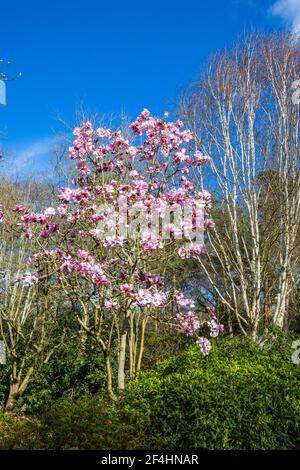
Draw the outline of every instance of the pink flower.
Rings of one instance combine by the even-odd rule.
[[[179,324],[180,328],[184,331],[187,336],[193,336],[195,332],[199,329],[200,325],[199,321],[194,312],[192,311],[187,311],[189,312],[184,312],[177,315],[177,317]]]
[[[206,164],[210,162],[211,161],[211,157],[208,155],[203,155],[200,151],[196,151],[194,155],[195,157],[195,163],[194,161],[195,166]]]
[[[192,258],[197,258],[199,256],[203,255],[205,252],[205,247],[202,245],[192,245],[191,250],[190,248]]]
[[[104,306],[109,309],[114,309],[118,308],[118,303],[116,299],[112,299],[110,300],[105,300],[104,302]]]
[[[94,222],[96,222],[104,220],[104,215],[100,214],[94,214],[91,216],[91,220]]]
[[[181,137],[184,142],[188,142],[193,139],[193,137],[190,131],[188,130],[186,130],[181,133]]]
[[[135,304],[136,304],[140,306],[158,307],[166,303],[167,302],[167,298],[166,293],[159,291],[156,289],[139,289],[138,292],[135,297]]]
[[[25,237],[30,240],[33,238],[33,233],[31,229],[29,227],[25,232]]]
[[[67,204],[60,204],[57,208],[58,213],[61,215],[65,214],[67,212],[68,206]]]
[[[106,237],[102,242],[103,246],[110,249],[115,247],[117,246],[121,246],[123,245],[125,240],[124,237],[116,236],[118,237]]]
[[[77,174],[69,187],[61,188],[57,207],[49,207],[39,213],[33,213],[19,204],[15,209],[26,237],[30,240],[36,234],[47,241],[42,243],[52,248],[32,255],[28,264],[39,273],[51,272],[51,279],[78,289],[78,296],[84,284],[90,294],[104,298],[101,302],[107,316],[110,310],[119,308],[118,297],[137,310],[164,308],[168,301],[176,303],[179,325],[186,335],[196,337],[203,353],[207,354],[210,348],[209,340],[201,336],[199,331],[201,326],[197,314],[193,311],[196,303],[178,291],[166,292],[163,279],[147,271],[147,266],[155,266],[156,250],[164,248],[163,239],[177,236],[185,242],[178,252],[182,259],[197,258],[204,253],[204,248],[196,238],[199,230],[215,228],[214,220],[207,218],[204,222],[204,213],[208,216],[211,205],[211,196],[207,191],[197,192],[187,175],[192,173],[196,167],[208,162],[211,158],[200,151],[190,156],[184,145],[192,139],[192,133],[184,127],[183,121],[169,122],[166,115],[161,118],[154,118],[146,108],[130,126],[134,134],[133,139],[123,135],[121,131],[113,131],[102,127],[94,128],[91,122],[85,122],[74,130],[74,141],[70,149],[70,159],[76,161]],[[217,337],[224,329],[214,314],[210,314],[209,321],[202,323],[210,332],[210,337]],[[126,233],[132,234],[130,222],[138,226],[139,242],[124,238]],[[177,221],[176,211],[182,215],[184,207],[192,207],[190,217]],[[28,285],[36,282],[37,275],[30,273],[25,275]],[[169,263],[168,253],[162,252],[162,262]],[[4,218],[2,206],[0,207],[0,222]],[[123,200],[126,204],[126,210],[120,210]],[[162,223],[161,231],[157,231],[157,222]],[[136,138],[143,135],[143,139]]]
[[[58,224],[49,223],[45,226],[47,227],[40,233],[40,237],[45,239],[49,237],[49,236],[58,232],[59,228]]]
[[[175,163],[180,163],[184,162],[188,159],[188,155],[186,155],[186,149],[181,149],[174,154],[174,159]]]
[[[198,201],[203,204],[204,209],[207,210],[211,209],[212,205],[211,200],[211,195],[208,191],[204,190],[204,191],[198,193]]]
[[[22,277],[23,283],[25,286],[29,286],[29,287],[34,285],[38,283],[38,277],[36,273],[28,272],[26,272]]]
[[[148,231],[144,231],[142,235],[142,239],[140,243],[143,248],[144,252],[148,254],[151,254],[157,250],[158,248],[162,248],[163,244],[162,243],[161,237],[152,233],[151,231],[147,230]]]
[[[56,212],[54,208],[53,207],[49,207],[44,211],[44,215],[47,217],[55,215]]]
[[[128,284],[126,282],[125,284],[121,284],[119,287],[120,292],[130,295],[131,294],[134,292],[134,289],[132,284]]]
[[[59,197],[63,202],[68,203],[70,202],[72,195],[72,189],[68,188],[63,188],[61,189]]]
[[[197,342],[200,347],[201,352],[205,355],[208,355],[210,351],[211,347],[211,343],[210,342],[207,338],[203,337],[198,337]]]
[[[184,247],[180,247],[178,251],[179,256],[183,259],[186,259],[190,258],[190,250],[188,248]]]
[[[174,293],[174,298],[177,304],[181,307],[185,307],[194,308],[195,306],[195,302],[193,299],[189,299],[185,298],[183,293],[177,290]]]
[[[90,263],[94,264],[94,262],[95,262],[93,257],[85,250],[78,249],[80,250],[77,251],[77,255],[81,258],[82,258]]]
[[[97,135],[101,138],[110,138],[112,134],[111,130],[109,129],[100,128],[96,130]]]
[[[17,204],[15,207],[14,211],[19,213],[23,212],[27,212],[28,210],[27,208],[20,204]]]
[[[205,228],[210,229],[214,229],[216,225],[214,221],[212,219],[208,218],[209,219],[205,219],[204,224]]]
[[[200,256],[205,253],[205,249],[203,245],[190,244],[190,245],[179,248],[178,253],[181,258],[186,259],[192,258],[196,259]]]
[[[132,146],[131,145],[128,149],[128,156],[133,160],[134,160],[138,152],[136,147]]]
[[[218,337],[220,333],[222,333],[224,330],[224,325],[223,325],[219,323],[214,319],[212,319],[208,322],[208,326],[210,327],[210,336],[213,337]]]
[[[94,229],[91,229],[89,232],[91,235],[98,238],[99,237],[102,235],[102,230],[98,228]]]
[[[148,190],[148,183],[143,180],[144,179],[141,179],[137,180],[132,181],[135,188],[136,194],[138,197],[144,197]]]

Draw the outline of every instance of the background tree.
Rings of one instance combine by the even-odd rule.
[[[298,79],[300,58],[298,45],[287,34],[273,34],[269,36],[253,35],[245,37],[231,50],[218,54],[210,61],[196,86],[188,91],[181,101],[181,115],[193,130],[198,148],[205,144],[212,158],[211,171],[207,176],[214,175],[215,194],[219,201],[219,210],[224,221],[209,236],[208,255],[210,259],[209,267],[199,258],[200,266],[204,269],[217,296],[226,308],[228,316],[233,316],[243,334],[251,334],[255,339],[264,330],[266,315],[269,322],[282,328],[286,324],[290,300],[295,284],[299,262],[299,252],[296,248],[299,229],[300,191],[299,166],[299,129],[300,107],[292,103],[293,83]],[[197,176],[200,186],[204,177],[203,173]]]

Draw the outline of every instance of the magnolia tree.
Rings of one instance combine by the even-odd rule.
[[[194,301],[168,284],[162,275],[172,257],[177,256],[181,262],[204,254],[204,231],[215,226],[209,215],[211,200],[208,191],[196,192],[188,177],[191,169],[209,162],[209,157],[199,152],[189,156],[183,146],[192,139],[191,133],[184,129],[182,121],[168,122],[167,115],[162,119],[152,117],[147,109],[130,126],[133,136],[130,142],[118,131],[113,132],[106,128],[95,129],[89,121],[74,130],[75,140],[70,150],[70,159],[75,161],[78,173],[72,187],[60,188],[56,207],[50,207],[39,213],[34,213],[20,204],[14,209],[20,216],[19,226],[27,239],[40,243],[43,249],[32,255],[28,262],[30,271],[26,272],[26,284],[50,284],[53,290],[61,291],[71,305],[79,325],[82,339],[91,337],[103,355],[106,369],[108,391],[112,399],[117,399],[125,388],[125,369],[129,369],[130,376],[134,377],[141,367],[144,344],[144,335],[148,319],[171,323],[187,335],[195,338],[203,354],[208,354],[210,347],[210,337],[217,337],[224,327],[217,320],[213,307],[207,307],[206,312],[198,312]],[[117,355],[118,364],[117,380],[118,392],[113,389],[115,383],[111,361]],[[174,306],[172,319],[168,313],[170,303]],[[0,216],[5,219],[5,213]]]
[[[1,375],[7,386],[5,409],[10,410],[14,407],[16,400],[23,396],[43,365],[49,361],[53,354],[63,343],[66,329],[66,316],[58,315],[58,310],[53,301],[53,296],[46,284],[34,283],[32,274],[26,266],[26,261],[32,248],[32,243],[24,237],[19,237],[17,232],[13,229],[18,215],[5,209],[5,219],[1,208],[0,213],[0,270],[0,338],[1,346],[5,348],[6,363],[1,366]],[[7,206],[2,189],[0,186],[1,201]]]

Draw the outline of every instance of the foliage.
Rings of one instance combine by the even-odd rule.
[[[208,357],[201,357],[198,350],[192,346],[186,353],[161,363],[153,370],[141,373],[138,381],[130,383],[127,393],[126,406],[136,414],[148,417],[149,422],[144,445],[147,447],[171,449],[276,449],[291,441],[296,441],[300,436],[300,394],[299,387],[300,369],[295,366],[287,356],[287,347],[282,348],[280,352],[274,352],[275,344],[272,351],[268,348],[261,349],[249,339],[226,339],[215,348]]]
[[[0,420],[2,439],[0,436],[0,449],[23,449],[32,450],[43,449],[70,450],[83,449],[87,450],[94,449],[112,449],[128,448],[127,433],[128,423],[121,421],[121,415],[108,403],[98,397],[86,396],[78,400],[68,399],[58,402],[52,406],[50,410],[38,417],[14,416],[7,415]]]
[[[157,364],[155,368],[141,373],[137,379],[129,382],[123,403],[113,404],[98,396],[85,395],[77,400],[69,396],[57,401],[53,406],[39,415],[6,416],[0,420],[0,429],[3,437],[0,441],[0,448],[13,449],[133,449],[143,448],[152,449],[277,449],[298,441],[300,437],[300,393],[299,388],[300,368],[290,362],[290,338],[281,337],[260,349],[251,339],[221,339],[208,357],[201,356],[198,348],[192,345],[186,352]]]
[[[94,349],[90,348],[83,352],[80,347],[80,343],[76,339],[68,342],[64,346],[48,363],[43,365],[33,381],[28,388],[26,395],[18,400],[18,408],[27,412],[41,412],[53,405],[54,402],[62,398],[67,398],[74,400],[88,394],[102,394],[106,384],[105,377],[105,369],[101,355]]]

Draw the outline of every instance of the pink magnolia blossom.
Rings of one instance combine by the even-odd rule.
[[[185,129],[182,121],[170,122],[163,118],[154,118],[146,108],[130,126],[133,135],[130,139],[119,131],[113,131],[104,127],[96,128],[89,121],[74,129],[74,141],[70,149],[70,158],[76,166],[77,174],[70,187],[60,188],[57,207],[49,207],[39,213],[34,213],[20,205],[15,208],[24,234],[30,240],[34,239],[51,248],[32,255],[27,264],[38,272],[48,273],[50,264],[52,280],[56,276],[59,283],[91,286],[91,291],[95,291],[105,309],[117,309],[124,303],[137,310],[159,309],[171,302],[176,304],[178,325],[186,335],[196,337],[204,355],[208,353],[210,346],[209,340],[203,336],[198,337],[201,327],[209,328],[211,338],[223,332],[223,325],[219,324],[216,317],[211,315],[209,321],[200,323],[194,300],[186,298],[181,291],[169,292],[160,276],[146,271],[146,266],[152,266],[158,251],[163,257],[165,248],[173,237],[183,237],[185,242],[177,253],[183,260],[204,255],[204,247],[199,243],[190,243],[199,229],[214,229],[214,222],[208,217],[211,206],[211,194],[206,191],[197,192],[187,175],[196,167],[209,162],[210,157],[200,152],[187,152],[185,144],[193,138],[191,132]],[[127,238],[123,231],[130,223],[122,220],[120,208],[123,202],[126,206],[125,214],[134,221],[137,213],[142,214],[139,231],[140,240]],[[179,208],[182,214],[185,205],[192,206],[191,220],[178,221],[169,215]],[[157,220],[164,223],[165,234],[154,229],[150,224],[153,213]],[[4,217],[2,208],[0,208],[0,222]],[[39,281],[32,274],[32,281]],[[164,234],[168,240],[164,245]]]
[[[205,355],[208,355],[210,351],[211,347],[211,344],[209,340],[205,337],[198,337],[197,342],[200,347],[201,352]]]
[[[157,250],[158,248],[162,248],[163,246],[162,240],[160,236],[155,234],[148,230],[143,232],[141,241],[140,243],[143,248],[143,249],[147,254],[151,254]]]
[[[17,204],[14,209],[14,211],[19,213],[24,212],[28,212],[28,209],[22,205],[21,204]]]
[[[22,275],[19,275],[15,280],[15,282],[22,282],[23,285],[27,287],[30,287],[38,283],[39,279],[37,274],[32,272],[28,272],[30,271],[26,272]]]
[[[125,241],[124,237],[116,236],[118,237],[106,237],[102,242],[103,246],[110,249],[118,246],[122,246],[123,245]]]
[[[44,215],[47,217],[53,216],[57,213],[56,212],[55,208],[51,207],[49,207],[44,211]]]
[[[32,232],[31,228],[27,228],[25,232],[25,237],[30,240],[33,238],[33,230]]]
[[[104,302],[104,306],[109,309],[117,309],[119,307],[118,303],[116,299],[112,299],[110,300],[105,300]]]
[[[167,302],[167,296],[165,292],[159,291],[156,289],[139,289],[136,295],[135,296],[135,304],[140,306],[157,307],[161,306]]]
[[[187,312],[183,312],[179,314],[178,313],[177,319],[178,317],[179,326],[185,333],[188,336],[193,336],[198,329],[199,329],[200,325],[199,321],[197,317],[193,311],[189,311]]]
[[[197,259],[197,257],[202,255],[205,253],[205,249],[203,245],[191,244],[193,245],[185,246],[179,248],[178,253],[181,258],[186,259],[193,258]]]
[[[205,228],[210,229],[214,229],[216,225],[214,221],[212,219],[208,218],[206,220],[205,218],[204,224]]]
[[[174,299],[178,305],[178,306],[182,307],[186,307],[191,308],[189,309],[195,308],[195,301],[192,299],[185,298],[183,293],[181,291],[175,290],[174,295]]]
[[[218,337],[220,333],[222,333],[224,330],[224,325],[223,325],[219,323],[214,319],[212,319],[208,322],[208,326],[210,327],[210,336],[213,337]]]
[[[121,284],[119,287],[120,292],[130,295],[131,294],[134,292],[134,288],[132,284],[130,284],[124,283],[126,284]]]
[[[211,157],[208,155],[203,155],[200,151],[196,151],[194,157],[195,155],[195,166],[206,164],[210,162],[211,161]]]

